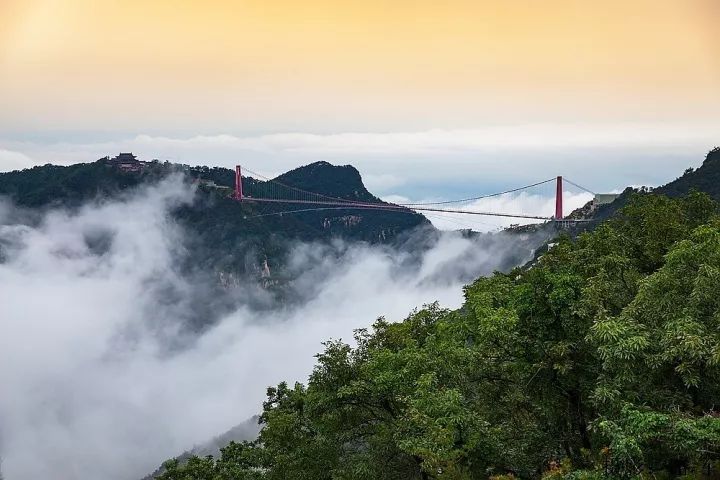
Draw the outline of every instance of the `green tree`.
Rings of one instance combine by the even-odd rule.
[[[164,480],[245,478],[272,479],[462,479],[509,478],[588,479],[720,474],[720,414],[715,407],[720,395],[720,230],[716,204],[705,195],[694,192],[682,199],[671,199],[655,195],[637,195],[618,216],[575,239],[565,237],[530,266],[476,280],[465,288],[465,303],[458,311],[448,311],[432,303],[397,324],[378,319],[370,330],[357,330],[353,345],[337,341],[327,342],[306,385],[270,387],[261,420],[263,428],[257,441],[232,447],[217,460],[209,458],[167,464]]]

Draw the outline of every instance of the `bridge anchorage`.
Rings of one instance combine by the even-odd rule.
[[[610,194],[598,194],[561,176],[500,192],[462,199],[432,202],[410,203],[394,203],[384,202],[372,197],[372,200],[356,200],[325,195],[294,187],[245,169],[253,177],[243,177],[243,168],[238,164],[235,171],[235,187],[232,196],[236,201],[281,205],[293,205],[297,207],[286,211],[275,212],[261,215],[281,215],[304,212],[328,210],[368,210],[413,213],[418,211],[428,216],[449,215],[457,215],[497,217],[528,220],[551,221],[559,228],[568,228],[580,223],[590,221],[586,219],[565,217],[563,199],[566,194],[586,196],[580,199],[590,203],[590,212],[602,204],[611,202],[618,195]],[[543,215],[544,203],[554,196],[554,211],[553,215]],[[577,192],[566,191],[566,188],[573,188]]]

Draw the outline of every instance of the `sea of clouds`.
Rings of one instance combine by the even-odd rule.
[[[29,137],[0,137],[0,171],[27,168],[45,163],[68,164],[91,161],[122,151],[132,151],[143,160],[157,159],[180,163],[201,162],[233,168],[237,163],[270,177],[300,165],[320,160],[343,164],[350,163],[360,170],[369,189],[379,195],[401,195],[419,200],[431,196],[452,198],[459,194],[493,192],[528,184],[561,174],[597,192],[605,192],[631,184],[655,186],[672,180],[687,167],[700,165],[705,155],[715,144],[720,124],[656,123],[584,124],[526,124],[488,125],[462,129],[438,129],[398,132],[342,132],[330,133],[282,132],[259,134],[216,134],[198,135],[116,134],[100,138],[90,135],[81,136],[73,140]]]
[[[354,329],[369,326],[379,315],[398,322],[414,308],[433,301],[454,309],[462,303],[462,285],[473,275],[491,273],[514,251],[517,239],[498,235],[477,241],[452,233],[442,234],[410,262],[408,253],[360,244],[331,247],[341,255],[326,255],[327,246],[300,244],[293,247],[289,269],[298,274],[292,288],[304,295],[303,302],[257,311],[241,300],[203,332],[188,339],[188,312],[198,312],[197,301],[212,305],[208,275],[191,275],[177,270],[178,260],[188,253],[183,229],[172,220],[171,210],[194,200],[195,191],[178,176],[113,200],[92,202],[78,209],[37,212],[17,208],[8,201],[0,201],[0,451],[4,480],[49,479],[140,479],[165,460],[232,427],[260,411],[266,387],[284,381],[305,381],[325,340],[332,338],[350,339]]]

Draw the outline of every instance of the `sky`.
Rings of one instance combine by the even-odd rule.
[[[202,1],[180,0],[1,0],[0,15],[0,171],[40,164],[88,161],[129,149],[143,157],[228,166],[240,163],[268,176],[316,159],[358,166],[375,193],[423,200],[494,191],[563,174],[598,191],[610,191],[629,185],[657,185],[676,178],[687,166],[698,166],[707,151],[720,142],[720,4],[715,0],[542,0],[448,0],[443,2],[419,0],[288,0]]]

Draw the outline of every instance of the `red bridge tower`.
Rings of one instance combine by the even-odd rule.
[[[241,166],[237,164],[235,174],[235,187],[234,198],[237,200],[242,200],[243,196],[242,183],[242,179]]]
[[[555,220],[563,220],[563,176],[557,176],[556,183],[556,193],[555,216]]]

